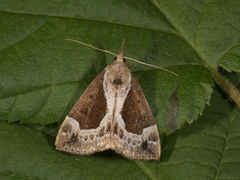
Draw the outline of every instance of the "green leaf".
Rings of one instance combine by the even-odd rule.
[[[117,1],[106,0],[38,1],[31,0],[15,1],[2,0],[0,4],[0,117],[0,147],[4,147],[0,152],[0,179],[78,179],[85,176],[91,179],[118,179],[122,178],[129,179],[240,179],[239,144],[239,110],[228,102],[230,98],[240,107],[239,79],[240,63],[239,31],[240,27],[240,1],[187,0],[177,1],[170,0],[132,1],[123,0]],[[64,40],[67,38],[75,39],[118,54],[120,47],[120,43],[125,39],[124,55],[141,61],[168,69],[178,74],[178,77],[168,72],[138,64],[131,70],[138,80],[148,101],[156,121],[161,136],[162,152],[160,162],[129,161],[111,151],[102,152],[86,157],[73,155],[55,151],[54,141],[60,124],[89,84],[113,59],[112,55],[107,54],[76,43]],[[223,90],[227,93],[226,97],[218,94]],[[220,85],[220,91],[217,85],[213,88],[213,81]],[[218,67],[229,72],[219,72]],[[7,124],[6,120],[13,123]]]

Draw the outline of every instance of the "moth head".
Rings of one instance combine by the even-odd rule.
[[[124,40],[125,41],[124,39],[121,44],[121,48],[119,53],[114,59],[114,61],[121,61],[126,62],[126,61],[123,56]]]
[[[113,60],[114,60],[114,61],[118,59],[118,56],[115,56]],[[126,62],[126,58],[123,58],[123,62],[127,63]]]

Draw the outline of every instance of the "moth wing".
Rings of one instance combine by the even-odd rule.
[[[110,148],[110,129],[111,117],[106,117],[106,98],[104,97],[103,84],[103,79],[105,71],[103,71],[97,76],[87,88],[69,113],[62,124],[57,136],[55,144],[56,145],[56,149],[76,154],[91,154],[97,151],[102,151]]]
[[[115,116],[113,132],[114,141],[115,147],[114,145],[114,150],[128,158],[133,159],[142,159],[146,160],[155,159],[160,159],[160,140],[156,123],[153,116],[150,108],[143,92],[136,78],[131,74],[132,79],[131,82],[131,87],[129,92],[127,96],[122,109],[121,116]]]

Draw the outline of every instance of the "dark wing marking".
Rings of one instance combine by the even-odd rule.
[[[137,80],[131,72],[132,81],[131,79],[131,88],[125,101],[123,106],[122,113],[122,117],[125,123],[125,127],[128,132],[131,132],[135,134],[141,135],[144,128],[148,127],[152,125],[156,124],[150,108],[142,90]]]
[[[103,86],[103,79],[105,71],[103,71],[97,76],[87,88],[77,102],[69,113],[68,116],[78,121],[80,125],[80,129],[95,129],[100,126],[99,125],[101,121],[106,114],[106,107],[107,109],[106,99],[104,95]]]

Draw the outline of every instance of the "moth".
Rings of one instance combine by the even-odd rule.
[[[158,160],[160,157],[160,140],[157,126],[147,101],[141,88],[137,80],[131,72],[125,62],[123,55],[123,51],[124,41],[122,42],[120,52],[116,57],[112,64],[107,66],[91,83],[84,92],[66,117],[57,135],[55,144],[57,150],[64,151],[75,154],[85,155],[89,155],[93,153],[106,150],[111,149],[129,159],[146,160]]]

